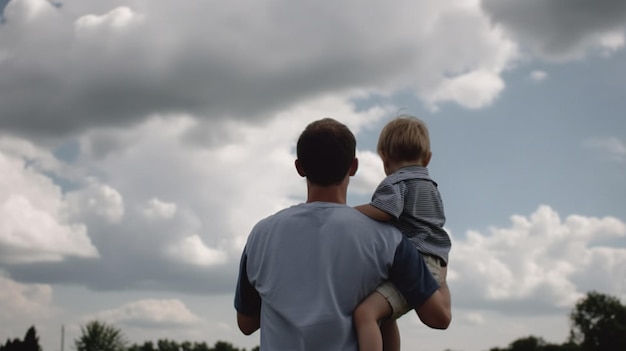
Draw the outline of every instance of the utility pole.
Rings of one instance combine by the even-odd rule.
[[[64,338],[65,334],[64,325],[62,325],[61,328],[61,347],[60,351],[64,351]]]

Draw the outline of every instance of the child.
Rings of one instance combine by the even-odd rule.
[[[429,176],[427,166],[431,158],[430,144],[428,130],[424,122],[415,117],[403,115],[389,122],[382,130],[378,140],[377,151],[382,160],[387,177],[381,182],[373,195],[370,203],[355,208],[371,218],[381,221],[389,221],[399,229],[415,246],[421,252],[427,266],[440,285],[446,284],[445,278],[448,256],[451,246],[451,239],[443,228],[445,217],[442,201],[436,184]],[[396,319],[414,308],[408,305],[404,298],[390,282],[384,282],[354,310],[354,319],[360,350],[383,350],[383,341],[385,350],[400,350],[400,337]]]

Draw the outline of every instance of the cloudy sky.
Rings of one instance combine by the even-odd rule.
[[[531,334],[559,344],[567,339],[569,311],[578,299],[592,289],[626,300],[626,57],[626,2],[619,0],[477,0],[298,2],[279,0],[222,1],[106,0],[92,1],[0,0],[0,312],[0,340],[23,336],[28,327],[35,324],[45,351],[59,350],[61,325],[65,325],[67,350],[84,322],[97,318],[120,327],[133,343],[164,338],[212,343],[220,339],[248,348],[258,344],[258,333],[246,338],[237,331],[232,300],[239,256],[251,227],[260,219],[304,199],[306,185],[293,169],[295,139],[308,122],[330,116],[347,124],[357,134],[360,169],[350,184],[349,205],[366,202],[384,172],[374,149],[380,127],[400,111],[421,117],[430,126],[433,152],[430,170],[442,192],[453,242],[449,278],[453,295],[454,321],[447,332],[429,330],[410,314],[400,321],[404,346],[426,350],[486,350]]]

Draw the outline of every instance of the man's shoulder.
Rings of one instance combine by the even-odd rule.
[[[310,221],[310,226],[315,226],[315,224],[324,223],[326,228],[333,228],[347,235],[358,235],[364,239],[369,236],[378,240],[387,241],[397,243],[402,237],[401,232],[393,225],[371,219],[354,208],[346,205],[326,203],[320,203],[318,204],[299,204],[281,210],[258,221],[253,228],[248,239],[248,243],[257,240],[264,240],[257,238],[276,235],[275,229],[279,227],[284,229],[293,226],[299,227],[306,226],[305,222]]]
[[[390,245],[395,246],[399,245],[404,236],[398,229],[397,227],[389,223],[378,221],[368,217],[355,209],[353,216],[353,220],[347,224],[348,228],[356,235],[363,239],[364,242],[375,242],[384,243],[385,246]]]
[[[297,212],[299,207],[301,207],[301,204],[297,204],[289,207],[284,208],[261,219],[255,224],[254,228],[261,227],[269,224],[282,218],[286,218],[292,215]]]
[[[320,203],[300,203],[280,210],[258,221],[253,227],[250,235],[257,235],[257,233],[264,232],[276,227],[278,223],[292,225],[297,222],[300,223],[319,220],[328,221],[343,222],[352,224],[365,223],[371,223],[372,220],[362,214],[352,207],[342,204],[318,202]]]

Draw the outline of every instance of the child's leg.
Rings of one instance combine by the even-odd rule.
[[[388,318],[383,320],[380,327],[381,332],[383,341],[383,351],[400,351],[400,335],[397,323],[397,319],[392,318]]]
[[[354,312],[353,317],[358,339],[359,351],[383,351],[383,337],[379,326],[378,321],[391,315],[392,310],[386,298],[378,292],[374,292],[358,305]]]

